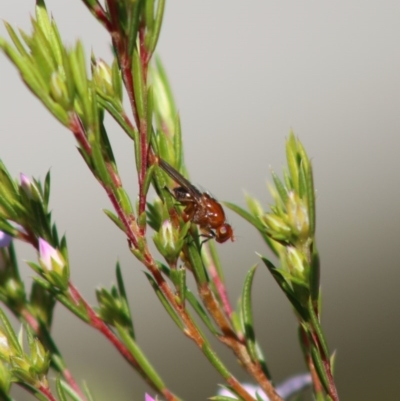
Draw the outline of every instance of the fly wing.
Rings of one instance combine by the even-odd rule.
[[[168,163],[164,160],[160,158],[159,160],[159,164],[162,169],[177,183],[184,188],[196,199],[200,199],[202,195],[202,193],[194,186],[174,168]]]

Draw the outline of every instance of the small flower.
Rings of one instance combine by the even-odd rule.
[[[65,267],[65,262],[62,257],[59,251],[54,248],[44,240],[41,238],[39,238],[39,257],[40,263],[43,269],[47,271],[52,271],[57,269],[58,267],[62,269],[64,265]]]
[[[178,229],[174,227],[170,220],[166,219],[162,224],[158,232],[153,236],[153,240],[156,246],[159,251],[167,260],[172,261],[176,259],[180,252],[184,243],[182,236]]]
[[[156,401],[156,400],[146,393],[145,396],[145,401]]]
[[[54,248],[43,239],[39,237],[39,262],[45,276],[50,282],[60,288],[64,289],[68,288],[69,272],[68,266],[62,255],[60,251]]]
[[[308,386],[312,383],[311,374],[298,374],[300,375],[293,376],[276,386],[276,391],[280,397],[286,400],[303,389]],[[269,401],[269,399],[260,387],[256,385],[248,384],[243,384],[243,386],[250,395],[254,397],[258,394],[261,400],[265,401]],[[228,390],[224,388],[219,390],[218,394],[224,396],[235,397],[235,395]]]
[[[12,240],[12,237],[5,233],[6,232],[0,231],[0,248],[4,248],[9,246]]]
[[[41,195],[36,185],[29,177],[22,173],[20,173],[20,185],[23,190],[30,200],[31,199],[38,201],[41,201],[42,199]]]

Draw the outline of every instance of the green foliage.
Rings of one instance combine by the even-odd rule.
[[[130,250],[146,269],[146,277],[160,302],[179,330],[197,346],[211,365],[227,383],[227,389],[240,398],[218,395],[210,399],[258,401],[262,390],[273,401],[283,400],[277,395],[262,351],[258,343],[253,313],[252,291],[256,265],[247,272],[237,312],[230,304],[222,267],[213,238],[218,232],[214,224],[206,224],[217,212],[207,206],[202,195],[190,187],[181,189],[181,199],[176,195],[177,177],[186,182],[180,117],[166,72],[159,57],[151,64],[160,32],[165,5],[165,0],[140,0],[134,1],[106,0],[104,6],[96,0],[82,0],[87,8],[110,35],[114,55],[110,63],[92,54],[90,73],[87,69],[87,59],[81,41],[68,48],[63,42],[55,21],[50,18],[43,0],[37,0],[31,35],[5,24],[10,40],[0,39],[0,48],[16,68],[29,89],[57,120],[73,134],[82,158],[109,199],[113,208],[104,212],[128,240]],[[0,160],[0,301],[23,325],[29,352],[23,350],[22,332],[17,337],[5,312],[0,308],[0,398],[8,401],[11,384],[15,382],[41,400],[82,401],[94,399],[84,384],[82,390],[68,369],[51,333],[55,304],[60,303],[79,319],[104,335],[126,361],[160,396],[169,401],[179,401],[147,358],[135,336],[134,325],[120,265],[116,265],[116,284],[109,288],[96,288],[97,306],[90,305],[71,282],[67,242],[65,236],[60,237],[49,210],[50,174],[43,181],[21,174],[19,182],[13,178]],[[299,338],[309,370],[317,373],[315,395],[318,400],[338,400],[332,373],[332,364],[320,319],[319,256],[315,241],[315,195],[311,162],[301,142],[291,133],[286,144],[287,167],[281,179],[272,171],[273,186],[269,187],[275,202],[266,212],[258,201],[246,195],[248,211],[231,203],[225,204],[255,227],[279,261],[275,264],[262,255],[262,260],[293,308],[299,325]],[[129,142],[133,141],[139,191],[138,196],[130,194],[125,188],[118,171],[118,166],[104,120],[106,112],[117,122]],[[260,386],[255,397],[237,380],[223,361],[211,337],[225,345]],[[12,240],[29,243],[37,252],[37,260],[28,262],[34,274],[30,296],[19,274],[17,260]],[[56,373],[55,390],[49,387],[47,380],[49,369]],[[156,260],[149,243],[151,238],[163,262]],[[146,198],[152,186],[159,197],[151,202]],[[164,168],[168,162],[176,171],[175,175]],[[124,110],[123,95],[129,104],[129,111]]]

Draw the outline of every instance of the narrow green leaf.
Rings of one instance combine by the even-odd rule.
[[[209,316],[206,311],[201,304],[197,299],[193,293],[188,289],[186,291],[186,297],[189,303],[203,322],[213,335],[218,336],[221,334],[215,326],[212,320]]]
[[[4,21],[3,22],[12,41],[19,53],[24,57],[29,57],[29,55],[23,44],[18,37],[16,33],[12,27],[8,22]]]
[[[179,113],[176,112],[174,122],[174,128],[173,143],[175,155],[176,163],[180,171],[183,167],[183,151],[181,126],[181,122]]]
[[[310,292],[313,303],[317,303],[319,299],[320,283],[320,265],[319,254],[316,248],[315,244],[312,244],[312,249],[310,273],[309,277],[310,279]]]
[[[115,92],[120,103],[122,103],[123,97],[123,88],[121,75],[121,71],[120,71],[117,58],[115,58],[113,62],[111,70],[112,70],[112,85]]]
[[[103,184],[107,186],[112,185],[112,181],[110,176],[106,165],[101,147],[101,145],[97,139],[94,134],[89,134],[89,142],[91,146],[92,152],[91,158],[93,163],[93,171],[95,175]]]
[[[135,335],[133,323],[132,316],[127,296],[120,266],[119,262],[117,262],[116,269],[116,273],[118,289],[119,293],[124,305],[124,309],[127,316],[129,316],[130,325],[129,327],[130,333],[129,333],[132,338],[135,339]]]
[[[123,187],[119,187],[116,191],[117,197],[120,204],[124,211],[127,215],[131,215],[133,212],[133,210],[131,202],[129,196]]]
[[[127,330],[123,327],[116,323],[117,330],[122,340],[129,350],[132,355],[135,359],[140,367],[144,372],[146,377],[150,379],[150,380],[154,385],[161,393],[165,389],[165,385],[162,380],[137,344],[130,336]]]
[[[58,396],[60,401],[67,401],[67,398],[64,390],[61,384],[61,381],[59,376],[57,376],[56,381],[56,388]]]
[[[232,375],[231,374],[227,368],[219,358],[207,342],[205,342],[202,347],[203,352],[211,363],[222,376],[225,380],[226,380],[230,379]]]
[[[219,279],[224,283],[225,281],[223,269],[221,264],[217,250],[215,243],[215,241],[209,241],[208,245],[210,250],[212,260],[217,272]]]
[[[136,101],[136,105],[139,117],[142,121],[146,119],[145,106],[145,90],[146,92],[145,86],[142,67],[139,51],[138,49],[135,49],[133,53],[132,75],[133,79],[135,99]]]
[[[293,132],[291,132],[288,139],[286,143],[286,154],[287,162],[293,187],[296,192],[299,193],[298,173],[297,152],[296,140],[294,136]]]
[[[325,369],[324,364],[319,353],[319,351],[315,344],[311,343],[311,353],[312,359],[320,380],[323,385],[326,392],[329,393],[329,380],[326,373]]]
[[[22,355],[23,351],[19,341],[7,317],[2,308],[0,308],[0,319],[4,328],[6,333],[7,339],[12,345],[13,350],[14,350],[19,354],[17,355]]]
[[[145,2],[145,22],[147,30],[152,31],[154,23],[154,0],[149,0]]]
[[[245,335],[247,348],[251,357],[254,362],[257,362],[257,357],[255,336],[254,329],[252,309],[251,302],[251,298],[252,284],[257,265],[254,265],[249,271],[246,276],[243,287],[242,292],[241,312],[245,330]]]
[[[316,222],[315,199],[315,192],[314,188],[313,177],[312,165],[313,164],[309,163],[309,167],[306,172],[307,174],[305,178],[306,180],[307,195],[307,199],[309,219],[310,231],[310,235],[313,236],[315,235],[316,226]]]
[[[67,383],[62,380],[59,380],[61,389],[64,393],[68,394],[69,398],[73,400],[71,401],[82,401],[82,399]],[[57,386],[57,390],[58,392],[58,388]]]
[[[311,302],[311,300],[308,305],[308,312],[311,319],[311,322],[310,322],[312,326],[314,331],[318,338],[319,344],[322,348],[322,352],[323,352],[326,358],[329,358],[329,353],[327,343],[326,343],[322,328],[320,324],[319,320],[316,314],[315,313],[314,308]]]
[[[155,168],[155,165],[151,165],[147,170],[146,173],[143,186],[143,190],[144,194],[147,194],[151,183],[152,181]]]
[[[228,202],[223,202],[223,204],[243,218],[251,224],[257,229],[260,231],[264,228],[263,227],[259,220],[241,207],[232,203]]]
[[[190,242],[187,247],[190,261],[192,266],[194,275],[195,275],[196,281],[198,285],[202,285],[208,282],[208,278],[204,267],[203,262],[198,249],[194,242],[189,240]]]
[[[83,388],[85,395],[87,399],[87,401],[94,401],[94,398],[86,382],[84,380],[83,384]]]
[[[154,22],[154,26],[149,45],[147,50],[152,54],[154,51],[156,47],[160,32],[162,23],[165,5],[165,0],[159,0],[158,2],[157,9]]]
[[[185,306],[186,296],[186,289],[187,291],[186,282],[186,269],[185,267],[181,267],[176,270],[178,274],[178,292],[181,304]]]
[[[179,316],[173,308],[167,299],[158,286],[156,282],[152,276],[146,272],[145,273],[145,274],[157,296],[169,315],[171,316],[172,320],[176,323],[180,330],[184,331],[184,325],[181,320]]]
[[[123,224],[120,220],[118,216],[113,213],[112,211],[105,209],[103,209],[103,211],[119,229],[125,233],[126,230],[124,225]]]
[[[50,22],[45,4],[43,0],[36,0],[36,5],[35,10],[36,18],[38,26],[42,30],[46,37],[46,38],[50,38],[52,31]]]
[[[288,193],[283,183],[275,173],[276,172],[272,171],[271,172],[276,189],[279,194],[279,195],[282,200],[283,204],[286,204],[288,199]]]
[[[261,255],[259,255],[262,260],[268,269],[279,286],[285,294],[288,299],[294,308],[304,321],[307,321],[308,314],[306,309],[299,303],[293,291],[293,289],[290,283],[285,276],[282,270],[275,267],[272,262],[265,257]]]
[[[75,84],[81,98],[82,100],[88,96],[88,84],[86,68],[86,64],[83,46],[81,42],[77,41],[75,48],[70,54],[70,64],[72,75],[73,75]]]
[[[238,399],[239,398],[234,398],[226,396],[218,395],[216,396],[210,397],[209,399],[213,401],[237,401]]]

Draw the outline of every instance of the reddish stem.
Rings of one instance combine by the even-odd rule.
[[[50,401],[57,401],[55,397],[53,396],[49,387],[48,386],[40,385],[38,388],[39,391]]]

